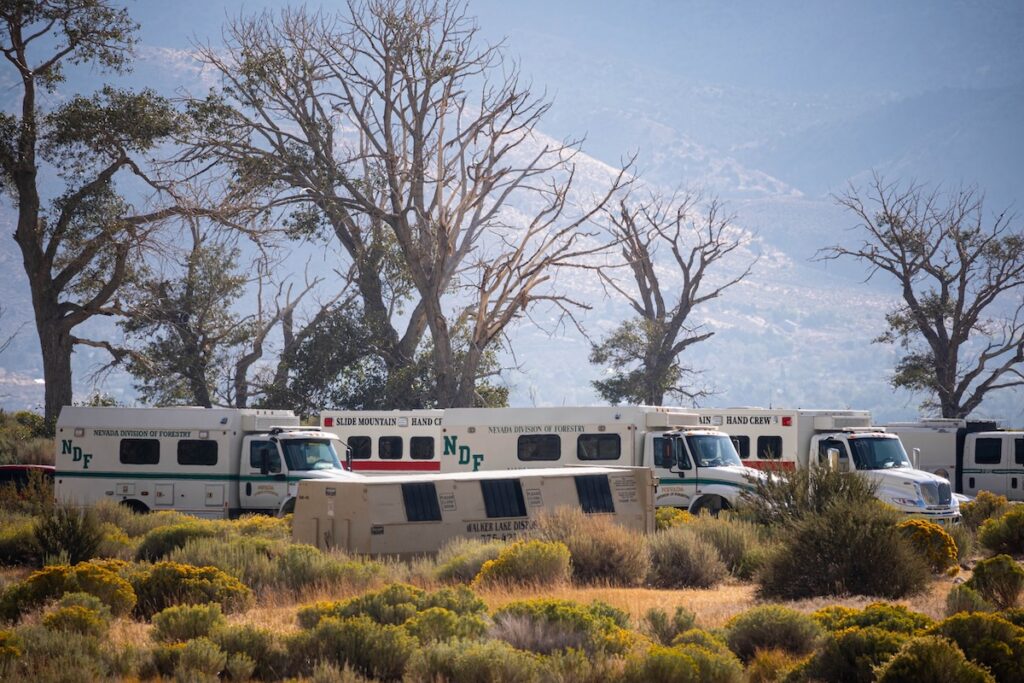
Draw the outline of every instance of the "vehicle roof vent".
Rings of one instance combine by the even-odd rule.
[[[849,429],[862,429],[871,427],[871,421],[869,416],[865,415],[825,415],[814,417],[814,427],[816,431],[838,430]]]

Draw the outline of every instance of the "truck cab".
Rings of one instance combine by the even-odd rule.
[[[342,462],[346,447],[335,434],[308,428],[279,427],[263,433],[245,435],[242,445],[239,465],[240,507],[247,512],[265,512],[275,514],[286,514],[293,511],[299,481],[306,479],[335,479],[349,475]]]
[[[649,432],[645,438],[644,453],[651,454],[648,465],[652,466],[659,481],[656,497],[656,505],[683,508],[696,515],[706,511],[712,514],[734,507],[741,494],[754,488],[758,478],[766,476],[763,472],[743,465],[729,436],[719,431],[700,427],[694,427],[662,432]]]
[[[878,498],[903,512],[943,522],[953,522],[959,518],[959,503],[953,496],[948,480],[915,468],[897,435],[872,429],[848,429],[829,433],[814,434],[811,441],[811,451],[810,466],[836,466],[841,471],[858,473],[876,484]]]

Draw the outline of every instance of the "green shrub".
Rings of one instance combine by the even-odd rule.
[[[116,573],[94,561],[80,564],[74,567],[55,565],[36,571],[23,581],[7,587],[0,598],[0,617],[13,621],[19,619],[24,613],[35,609],[68,593],[84,592],[95,596],[109,606],[113,614],[118,616],[128,613],[136,605],[136,596],[130,584]]]
[[[703,514],[688,523],[687,527],[695,532],[697,536],[714,546],[730,573],[740,578],[750,578],[763,560],[764,552],[757,527],[752,523],[722,515],[715,517],[707,514]]]
[[[20,640],[13,630],[0,630],[0,667],[2,667],[20,656],[22,651]]]
[[[16,632],[20,645],[20,656],[8,663],[4,681],[59,681],[63,683],[91,683],[95,681],[112,679],[114,672],[114,658],[111,653],[103,648],[101,640],[94,635],[86,635],[73,631],[52,630],[42,625],[19,627]]]
[[[623,677],[624,683],[649,683],[655,681],[670,681],[674,683],[703,683],[700,674],[697,663],[689,654],[678,648],[656,646],[641,655],[632,655],[627,660]]]
[[[507,544],[502,541],[485,541],[476,539],[456,538],[442,546],[437,557],[436,578],[441,581],[461,582],[468,583],[477,575],[485,562],[496,559],[502,550]]]
[[[292,532],[291,515],[286,515],[282,517],[277,517],[261,514],[252,514],[242,516],[229,522],[231,532],[250,537],[254,537],[271,540],[282,540],[287,541],[291,539]]]
[[[227,655],[217,645],[207,638],[199,637],[185,643],[179,654],[175,668],[175,677],[177,681],[192,683],[198,681],[208,681],[215,683],[226,666],[227,662]]]
[[[307,655],[304,661],[311,662],[322,660],[338,665],[348,665],[360,673],[373,678],[387,680],[397,680],[402,677],[408,661],[417,647],[417,641],[400,627],[379,624],[364,616],[342,619],[328,617],[321,620],[308,634],[308,639],[292,641],[312,650],[312,659]]]
[[[486,603],[475,594],[472,590],[465,586],[446,587],[431,593],[422,595],[418,602],[418,608],[422,610],[434,607],[440,607],[451,611],[459,615],[485,615],[487,611]]]
[[[726,626],[726,641],[730,649],[742,660],[749,661],[758,649],[784,649],[797,655],[811,653],[822,632],[820,625],[811,617],[792,609],[776,605],[764,605],[747,611],[732,618]]]
[[[279,633],[248,625],[225,625],[217,628],[209,635],[210,639],[229,655],[229,663],[232,656],[243,656],[254,663],[254,671],[250,674],[262,680],[277,680],[288,674],[289,655]]]
[[[140,572],[133,577],[133,583],[138,600],[135,611],[138,616],[146,619],[170,606],[181,604],[193,604],[218,603],[225,613],[244,611],[254,602],[251,590],[235,578],[214,567],[197,567],[169,562],[161,562],[144,571]]]
[[[994,683],[995,679],[982,668],[966,660],[962,651],[954,644],[945,639],[931,636],[921,636],[908,642],[890,659],[878,669],[876,680],[880,683],[916,683],[927,680],[931,683]]]
[[[1019,627],[1024,628],[1024,609],[1017,608],[1013,609],[1003,610],[998,613],[1000,617]]]
[[[37,563],[41,554],[35,535],[35,524],[31,518],[13,517],[0,520],[0,566],[32,565]]]
[[[409,662],[406,680],[417,683],[466,682],[471,683],[480,682],[539,683],[545,679],[542,673],[541,660],[537,655],[516,649],[501,641],[493,641],[464,643],[466,642],[435,643],[419,649]]]
[[[26,514],[34,516],[46,515],[55,503],[53,478],[40,471],[30,471],[24,483],[20,485],[13,482],[9,482],[0,486],[0,510],[12,513]],[[38,443],[28,445],[29,449],[35,449]],[[52,449],[52,442],[43,441],[49,444]]]
[[[656,642],[666,646],[671,645],[674,639],[681,633],[695,627],[697,615],[681,606],[677,606],[674,613],[671,617],[663,610],[656,608],[649,609],[644,616],[643,631]]]
[[[727,569],[714,546],[698,537],[695,532],[686,525],[656,533],[649,541],[651,560],[651,568],[648,575],[648,580],[653,586],[661,588],[681,588],[688,587],[705,588],[713,586],[723,580],[727,574]]]
[[[855,594],[870,595],[893,599],[921,591],[931,575],[930,568],[913,550],[909,542],[896,527],[899,517],[897,512],[877,501],[873,500],[863,503],[839,502],[828,507],[819,515],[810,515],[792,524],[781,534],[778,546],[770,552],[758,577],[760,595],[764,597],[787,599],[835,595]]]
[[[1006,681],[1019,680],[1024,662],[1024,630],[995,614],[977,613],[968,614],[962,613],[950,617],[930,629],[929,634],[941,636],[955,642],[967,658],[988,668],[997,680]]]
[[[966,566],[968,561],[975,555],[977,546],[977,539],[974,531],[965,524],[961,523],[956,525],[951,526],[946,530],[956,545],[958,562],[962,566]]]
[[[91,508],[77,508],[68,504],[57,504],[39,519],[35,527],[35,540],[42,557],[66,557],[68,564],[75,565],[95,557],[103,537],[103,532],[98,518]]]
[[[473,586],[516,585],[548,586],[566,583],[571,576],[570,552],[564,543],[531,540],[513,542],[502,550],[496,559],[485,562],[473,582]]]
[[[544,670],[540,680],[556,683],[618,683],[622,680],[623,658],[599,653],[589,653],[579,650],[558,651],[542,658]]]
[[[419,611],[427,596],[426,591],[406,584],[394,583],[379,590],[340,602],[319,602],[299,608],[297,615],[299,626],[307,629],[315,627],[321,619],[329,617],[342,618],[357,616],[367,616],[378,624],[399,625],[404,623]]]
[[[538,528],[533,535],[540,540],[563,543],[568,547],[571,559],[573,580],[586,584],[598,583],[627,586],[635,586],[643,582],[648,572],[650,561],[644,537],[623,527],[607,517],[590,515],[577,508],[562,507],[541,516],[538,521]]]
[[[166,510],[148,513],[137,513],[126,505],[110,500],[103,500],[96,503],[92,507],[101,523],[111,523],[124,531],[130,538],[135,539],[143,536],[150,531],[156,528],[170,526],[195,521],[195,518],[173,510]]]
[[[996,608],[982,597],[977,591],[966,585],[954,585],[947,595],[945,614],[949,616],[963,612],[993,612]]]
[[[693,515],[683,509],[665,506],[656,508],[655,518],[656,530],[661,531],[674,527],[686,524],[694,519]]]
[[[813,680],[871,683],[874,679],[874,668],[890,659],[911,636],[906,634],[874,627],[861,628],[853,627],[829,633],[821,646],[801,668],[801,672]]]
[[[975,565],[972,576],[964,585],[975,590],[986,600],[992,603],[1001,609],[1007,609],[1015,606],[1021,591],[1024,587],[1024,571],[1009,555],[999,555],[980,561]]]
[[[676,646],[685,646],[692,645],[702,647],[709,650],[719,652],[732,652],[723,638],[708,631],[697,628],[691,628],[677,634],[672,640],[671,645]]]
[[[363,589],[376,581],[384,574],[384,566],[377,562],[349,559],[340,560],[324,553],[311,545],[289,544],[280,555],[275,558],[274,574],[278,585],[298,593],[307,588],[340,585]]]
[[[814,467],[777,472],[772,477],[756,480],[754,490],[743,492],[738,511],[740,516],[764,526],[774,527],[822,516],[828,508],[839,505],[854,509],[875,502],[876,484],[864,477],[850,476],[846,473],[822,467]]]
[[[163,559],[174,550],[183,547],[190,539],[209,538],[217,535],[216,529],[212,523],[198,520],[194,520],[167,526],[161,526],[148,531],[143,538],[136,551],[136,560],[153,562]]]
[[[987,520],[981,526],[978,537],[979,543],[990,552],[1017,555],[1024,554],[1024,505],[1015,505],[999,517]]]
[[[256,661],[244,654],[238,653],[227,656],[224,672],[229,680],[236,681],[246,681],[251,679],[256,669]]]
[[[758,650],[748,664],[745,671],[747,683],[773,683],[777,681],[800,681],[804,679],[800,674],[799,668],[806,665],[806,659],[801,659],[784,650],[773,649]]]
[[[956,544],[951,536],[939,525],[924,519],[909,519],[900,523],[898,527],[908,539],[916,552],[924,557],[934,573],[943,573],[957,566],[958,553]]]
[[[165,561],[196,566],[210,566],[215,567],[236,578],[255,590],[264,589],[277,583],[277,575],[271,547],[272,542],[261,538],[243,537],[236,537],[225,540],[218,537],[201,537],[187,539],[183,545],[168,552]]]
[[[442,607],[430,607],[413,615],[403,624],[403,628],[422,643],[426,643],[456,639],[474,640],[479,639],[484,635],[487,629],[487,624],[480,616],[472,614],[466,615],[460,615]]]
[[[985,521],[1002,516],[1010,507],[1009,502],[1005,496],[999,495],[986,491],[982,491],[971,501],[961,504],[960,508],[962,519],[961,524],[973,531],[978,530]]]
[[[216,628],[224,626],[226,622],[219,604],[212,603],[204,605],[177,605],[167,608],[156,614],[152,618],[153,629],[151,635],[155,641],[163,643],[184,642],[195,638],[209,636]]]
[[[621,653],[630,647],[636,639],[622,627],[628,620],[626,615],[602,603],[596,602],[589,605],[583,605],[569,601],[553,599],[535,599],[511,602],[494,613],[490,635],[520,649],[545,654],[572,649],[580,649],[591,652]]]
[[[911,634],[917,634],[934,625],[934,621],[926,615],[911,611],[906,606],[875,602],[862,609],[858,609],[840,606],[831,606],[820,609],[811,615],[825,629],[833,632],[857,627],[862,628],[873,627],[892,632]]]
[[[106,635],[109,630],[112,617],[110,608],[95,596],[87,593],[66,593],[57,603],[54,607],[43,615],[42,623],[47,628],[58,631],[71,631],[100,638]]]
[[[681,644],[673,647],[691,658],[697,668],[699,680],[705,683],[742,683],[744,679],[743,666],[733,653],[726,648],[716,649],[710,649],[696,645]]]

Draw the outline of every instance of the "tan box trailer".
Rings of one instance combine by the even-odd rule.
[[[650,467],[568,467],[429,475],[368,477],[358,480],[300,481],[293,523],[293,542],[311,544],[323,549],[337,548],[360,554],[408,556],[436,553],[445,542],[457,537],[485,539],[511,539],[536,527],[538,515],[565,506],[581,508],[585,513],[611,517],[616,523],[640,533],[653,533],[655,480]]]

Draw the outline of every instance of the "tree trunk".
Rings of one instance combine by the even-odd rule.
[[[63,328],[59,321],[41,314],[37,306],[36,317],[41,349],[45,382],[44,417],[49,428],[54,430],[61,408],[72,403],[72,380],[71,357],[73,345],[70,333]]]

